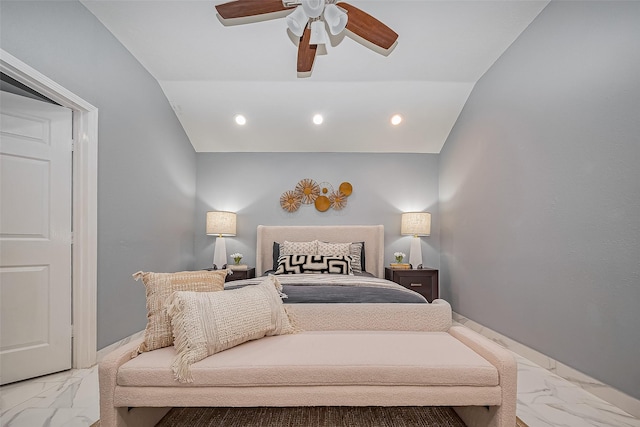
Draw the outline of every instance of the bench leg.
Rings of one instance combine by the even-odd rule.
[[[105,410],[101,411],[100,427],[153,427],[168,413],[171,408],[152,408],[148,407],[138,408],[115,407],[107,414]]]
[[[515,414],[507,414],[504,407],[500,406],[464,406],[462,407],[453,407],[455,411],[465,423],[467,427],[513,427],[515,424]]]

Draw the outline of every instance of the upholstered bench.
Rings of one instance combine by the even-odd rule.
[[[153,426],[171,406],[453,406],[468,426],[514,426],[516,403],[516,362],[509,352],[481,336],[463,327],[451,326],[450,304],[438,299],[433,304],[338,304],[328,308],[326,304],[290,305],[289,310],[304,330],[300,333],[268,337],[246,343],[212,355],[192,365],[193,383],[176,382],[171,367],[176,352],[172,346],[129,357],[140,342],[134,342],[111,353],[100,364],[101,426]]]

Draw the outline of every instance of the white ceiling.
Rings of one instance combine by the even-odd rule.
[[[82,0],[83,4],[95,15],[159,82],[197,152],[379,152],[438,153],[477,81],[522,32],[546,5],[548,1],[499,0],[495,1],[353,0],[349,2],[385,23],[399,34],[398,43],[388,57],[376,53],[349,37],[335,37],[326,54],[317,56],[311,77],[298,78],[296,71],[296,46],[283,18],[229,26],[222,25],[213,6],[225,1],[109,0]],[[394,127],[388,121],[395,112],[405,117],[402,124]],[[232,120],[239,112],[247,117],[247,125],[240,127]],[[325,120],[321,126],[314,125],[310,119],[316,113],[324,114]]]

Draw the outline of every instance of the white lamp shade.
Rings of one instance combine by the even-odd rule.
[[[288,27],[295,36],[301,37],[307,25],[308,21],[308,17],[305,12],[302,6],[298,6],[294,11],[287,16],[286,21]]]
[[[309,44],[314,45],[326,44],[328,41],[328,36],[326,31],[324,22],[319,20],[311,22],[311,34]]]
[[[325,0],[302,0],[301,4],[304,11],[309,18],[315,18],[319,17],[322,13],[324,9],[325,5]]]
[[[427,212],[410,212],[402,214],[401,227],[401,235],[425,236],[429,236],[431,227],[431,214]]]
[[[206,235],[229,236],[236,236],[236,214],[232,212],[218,211],[207,212],[206,223]]]
[[[333,4],[329,4],[325,6],[324,14],[323,15],[326,22],[332,35],[336,35],[342,32],[345,28],[348,20],[347,13],[343,10]]]

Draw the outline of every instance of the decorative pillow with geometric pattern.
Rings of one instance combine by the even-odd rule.
[[[305,255],[281,255],[278,261],[278,267],[274,274],[301,274],[305,273],[326,274],[336,274],[353,275],[353,270],[351,265],[352,259],[350,255],[341,256]]]
[[[317,255],[350,255],[352,258],[351,266],[354,274],[362,273],[363,269],[361,261],[361,255],[364,242],[341,243],[331,242],[326,242],[318,241],[318,248]]]
[[[318,242],[317,240],[306,242],[291,242],[286,240],[280,244],[280,255],[316,255],[317,253]]]

